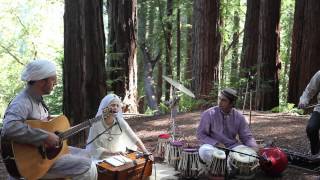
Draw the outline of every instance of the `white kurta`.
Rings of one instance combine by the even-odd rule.
[[[87,144],[103,132],[105,132],[91,143],[87,145],[86,149],[90,152],[92,159],[102,159],[108,157],[102,154],[102,153],[106,151],[111,153],[118,152],[125,152],[127,148],[129,149],[136,150],[136,145],[138,138],[126,121],[118,115],[121,113],[118,113],[117,120],[115,118],[112,126],[108,126],[104,121],[100,121],[94,124],[90,129]]]

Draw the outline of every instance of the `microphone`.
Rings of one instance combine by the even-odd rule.
[[[115,116],[116,123],[118,126],[121,132],[122,132],[122,129],[119,122],[117,114]]]

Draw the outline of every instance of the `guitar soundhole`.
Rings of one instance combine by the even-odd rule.
[[[61,142],[59,146],[54,147],[46,148],[46,153],[47,159],[51,160],[52,159],[56,157],[60,152],[63,146],[61,145],[63,145],[62,142]]]

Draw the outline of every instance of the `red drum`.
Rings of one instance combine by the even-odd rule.
[[[165,154],[165,161],[169,163],[168,164],[172,166],[177,170],[180,158],[180,155],[182,150],[183,142],[179,141],[175,140],[177,141],[172,140],[174,141],[170,141],[170,142],[167,146],[167,148]]]
[[[158,143],[156,147],[156,152],[155,154],[159,156],[159,157],[163,159],[164,157],[164,156],[166,149],[167,145],[170,141],[171,139],[171,135],[169,134],[160,134],[158,137]]]
[[[182,150],[180,158],[180,161],[178,166],[178,170],[180,171],[183,178],[197,178],[201,169],[201,165],[200,163],[198,149],[194,148],[186,148]]]
[[[262,158],[262,160],[260,160],[260,166],[263,171],[267,174],[273,176],[275,176],[281,174],[286,168],[288,164],[288,160],[287,156],[280,148],[276,147],[271,147],[269,148],[264,148],[260,149],[259,153]]]

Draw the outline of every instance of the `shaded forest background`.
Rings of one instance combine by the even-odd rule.
[[[169,112],[166,103],[172,95],[170,84],[163,80],[162,75],[168,76],[184,85],[196,94],[195,100],[181,93],[179,111],[188,111],[205,108],[215,104],[219,90],[225,87],[232,87],[238,90],[240,97],[237,108],[249,107],[249,99],[252,98],[252,108],[256,110],[289,111],[298,111],[295,107],[309,80],[320,67],[320,22],[317,18],[320,14],[320,3],[316,0],[149,0],[46,0],[24,0],[13,2],[0,0],[0,60],[1,64],[0,112],[1,118],[7,105],[24,86],[20,79],[20,73],[25,64],[34,59],[49,59],[55,61],[58,66],[58,74],[59,82],[52,95],[45,97],[53,114],[66,114],[73,126],[94,116],[100,101],[106,93],[113,92],[121,96],[127,112],[152,114]],[[85,135],[77,137],[75,143],[84,141]]]

